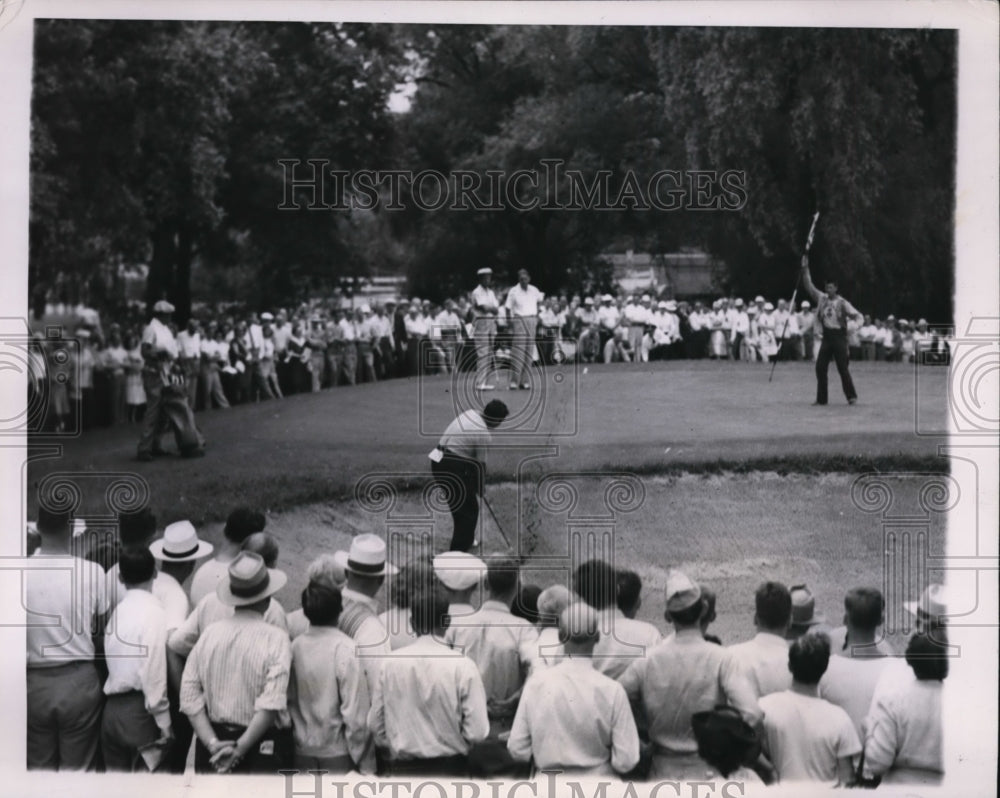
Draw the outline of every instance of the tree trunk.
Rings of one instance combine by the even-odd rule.
[[[182,225],[177,236],[177,246],[175,252],[175,263],[174,280],[170,299],[175,306],[175,320],[179,326],[185,326],[191,314],[191,270],[194,248],[191,232],[187,225]]]
[[[168,297],[173,280],[176,244],[173,231],[170,225],[163,223],[155,228],[152,237],[152,243],[153,249],[146,286],[146,293],[147,315],[151,315],[155,302]]]

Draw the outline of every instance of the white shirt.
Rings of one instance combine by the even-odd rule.
[[[26,624],[27,664],[29,668],[59,666],[75,661],[94,660],[94,648],[91,634],[94,618],[107,612],[109,608],[103,569],[95,563],[67,554],[49,555],[40,547],[32,557],[33,564],[38,565],[40,557],[47,560],[45,569],[31,568],[22,573],[23,605],[26,611]]]
[[[760,700],[760,707],[764,714],[763,725],[767,749],[780,782],[800,781],[820,782],[828,786],[836,786],[838,760],[861,753],[861,743],[853,724],[844,710],[820,698],[801,694],[788,690],[766,696]]]
[[[158,318],[153,318],[143,331],[141,343],[150,345],[154,354],[165,353],[175,359],[178,355],[178,346],[173,334],[168,327],[160,322]]]
[[[507,746],[512,758],[521,761],[533,760],[538,770],[583,770],[602,774],[627,773],[639,762],[639,739],[628,699],[621,685],[596,671],[588,658],[566,660],[541,672],[527,683],[516,713]]]
[[[364,773],[374,772],[374,751],[370,748],[367,721],[370,705],[368,686],[358,659],[354,642],[336,627],[312,627],[291,644],[292,661],[288,689],[288,709],[292,722],[297,754],[314,757],[333,757],[348,754]]]
[[[485,690],[476,665],[467,657],[450,649],[430,636],[421,636],[416,642],[399,651],[408,655],[387,659],[379,671],[368,721],[376,744],[388,748],[393,759],[431,758],[467,754],[471,744],[485,739],[489,731]]]
[[[697,746],[690,719],[695,712],[712,709],[721,703],[737,708],[749,724],[755,725],[761,715],[754,694],[745,674],[727,649],[704,640],[700,629],[684,629],[667,638],[643,658],[633,661],[619,679],[631,699],[640,699],[648,720],[650,740],[660,748],[677,753],[695,753]]]
[[[108,677],[103,689],[106,696],[141,690],[145,699],[144,705],[160,729],[167,729],[171,726],[167,686],[166,641],[167,637],[166,616],[158,601],[149,591],[129,588],[113,613],[105,632],[105,648]]]
[[[354,322],[346,318],[339,320],[337,325],[343,335],[343,340],[349,342],[357,341],[356,340],[358,336],[356,326]]]
[[[228,580],[228,568],[231,560],[222,561],[214,558],[203,563],[195,572],[192,578],[190,590],[190,601],[193,606],[197,606],[206,595],[215,593],[219,580]]]
[[[287,323],[280,326],[273,326],[273,337],[275,349],[278,353],[284,352],[287,348],[289,340],[291,336],[291,325]]]
[[[527,640],[522,644],[521,653],[521,660],[528,663],[529,671],[528,676],[529,680],[533,675],[546,668],[553,666],[564,659],[564,648],[559,639],[558,627],[544,627],[538,630],[538,637],[533,640]]]
[[[769,694],[789,689],[792,684],[792,675],[788,668],[789,656],[789,644],[783,637],[767,632],[758,632],[752,640],[730,646],[728,650],[747,675],[757,699]]]
[[[411,644],[417,640],[418,636],[412,628],[410,610],[398,607],[392,607],[379,615],[378,619],[388,632],[390,648],[394,651]]]
[[[434,320],[435,328],[440,332],[447,330],[457,332],[460,330],[460,321],[458,317],[454,312],[447,310],[442,310]]]
[[[537,629],[527,621],[512,615],[504,603],[491,599],[484,601],[478,611],[464,618],[455,619],[446,631],[445,642],[466,655],[478,666],[488,698],[492,701],[504,701],[516,694],[523,684],[529,661],[522,658],[522,650],[529,644],[537,639]]]
[[[484,420],[480,411],[471,409],[462,413],[451,422],[442,435],[439,441],[438,447],[446,447],[454,454],[484,463],[489,445],[491,441],[491,434]]]
[[[190,605],[186,593],[173,577],[158,571],[152,583],[152,594],[159,602],[166,614],[167,629],[170,630],[181,625],[188,616]],[[125,586],[119,581],[119,566],[116,562],[105,574],[107,596],[110,608],[117,606],[126,593]]]
[[[623,314],[626,321],[630,324],[635,325],[639,325],[647,323],[648,319],[648,310],[641,305],[629,303],[625,306]]]
[[[408,336],[428,336],[430,329],[430,325],[427,319],[420,313],[414,315],[408,313],[404,319],[404,326]]]
[[[532,317],[538,315],[538,305],[545,295],[530,283],[525,289],[518,283],[509,290],[505,305],[514,317]]]
[[[197,332],[193,334],[183,329],[176,337],[180,357],[185,358],[196,358],[200,356],[201,340],[201,335]]]
[[[749,315],[744,311],[738,310],[733,313],[731,327],[733,336],[741,333],[745,335],[749,332]]]
[[[650,623],[628,618],[616,607],[600,613],[600,626],[601,634],[593,653],[593,666],[595,670],[613,679],[617,679],[628,667],[635,660],[643,657],[660,643],[663,637],[659,630]]]
[[[499,304],[495,293],[492,288],[488,288],[478,285],[472,292],[472,301],[477,318],[487,316],[495,315],[499,308]],[[485,314],[481,308],[493,310],[493,314]]]
[[[878,690],[865,723],[867,734],[865,746],[865,775],[886,774],[885,782],[917,781],[920,775],[904,771],[943,772],[942,737],[942,681],[917,680],[911,670],[909,675],[895,680],[891,687]]]
[[[851,719],[860,738],[864,740],[865,734],[863,724],[869,710],[879,680],[887,665],[891,660],[887,657],[859,659],[831,655],[827,670],[821,679],[818,688],[819,696],[844,709]]]
[[[618,324],[620,318],[620,314],[617,307],[613,305],[602,305],[597,311],[597,318],[600,325],[608,330],[613,330]]]

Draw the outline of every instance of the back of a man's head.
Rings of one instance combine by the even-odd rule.
[[[949,668],[948,657],[948,650],[942,630],[938,629],[933,636],[926,632],[917,632],[912,635],[908,643],[905,655],[906,661],[913,671],[917,679],[923,681],[943,680],[947,677]]]
[[[141,546],[149,543],[156,534],[156,517],[148,507],[134,512],[120,513],[118,520],[119,538],[124,546]]]
[[[440,634],[447,628],[450,599],[444,587],[439,583],[432,583],[431,585],[414,593],[410,598],[410,618],[413,629],[419,635]]]
[[[245,551],[250,551],[259,554],[268,568],[275,568],[279,554],[279,546],[276,538],[267,532],[256,532],[247,537],[240,548]]]
[[[126,546],[120,551],[118,559],[119,573],[122,583],[129,586],[141,584],[151,580],[155,577],[156,569],[156,561],[149,549],[143,546]]]
[[[861,587],[850,589],[845,596],[845,619],[847,624],[855,629],[874,632],[883,620],[885,603],[882,593],[877,588]]]
[[[783,633],[791,621],[792,601],[790,591],[783,583],[768,581],[759,586],[755,595],[755,603],[756,621],[759,627],[767,631]]]
[[[578,566],[574,573],[573,584],[575,593],[584,601],[596,610],[602,610],[609,607],[615,606],[618,590],[617,581],[618,576],[614,568],[608,563],[599,559],[591,559]]]
[[[818,633],[808,633],[796,639],[789,648],[789,668],[795,681],[805,685],[816,685],[828,668],[830,653],[830,644],[829,639],[826,635]]]
[[[486,583],[491,596],[502,599],[512,599],[516,592],[519,577],[520,565],[518,561],[512,557],[506,556],[490,558],[487,568]]]
[[[241,545],[251,534],[263,531],[266,525],[266,519],[262,513],[246,507],[240,507],[233,510],[227,519],[224,529],[224,536],[233,543]]]
[[[36,527],[41,537],[56,538],[69,537],[71,533],[71,517],[69,511],[53,511],[43,506],[39,508],[37,518]]]
[[[641,604],[642,581],[638,574],[632,570],[620,569],[617,573],[617,593],[616,602],[619,610],[628,618],[634,618]]]

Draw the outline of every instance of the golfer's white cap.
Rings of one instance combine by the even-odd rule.
[[[641,301],[646,302],[650,301],[650,299],[651,299],[649,294],[643,294],[641,297]]]
[[[774,305],[772,303],[768,302],[764,304],[764,310],[766,311],[770,311],[774,309]]]
[[[754,302],[757,303],[762,303],[765,301],[763,297],[759,295],[755,297]]]
[[[672,311],[677,309],[677,305],[676,301],[672,300],[668,300],[665,305],[666,309]]]
[[[360,311],[363,313],[370,313],[372,312],[371,307],[367,304],[362,304],[360,307]]]
[[[587,305],[593,305],[594,301],[592,297],[586,297],[584,300],[584,304]]]
[[[477,270],[477,275],[479,276],[488,275],[492,275],[493,272],[491,268],[487,267],[484,267]]]
[[[269,312],[263,312],[260,317],[262,321],[273,321],[275,316]]]
[[[734,303],[736,307],[741,307],[745,304],[742,298],[736,298]]]
[[[803,301],[800,306],[802,308],[807,309],[811,308],[811,305],[809,301]]]
[[[609,302],[613,301],[613,297],[612,296],[608,294],[604,294],[601,298],[602,303],[603,302]]]

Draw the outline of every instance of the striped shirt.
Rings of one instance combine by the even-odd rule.
[[[336,627],[312,627],[291,644],[292,662],[288,696],[289,710],[293,723],[296,751],[303,756],[318,757],[334,757],[348,754],[362,772],[374,772],[374,753],[369,744],[367,717],[370,707],[369,692],[353,641]]]
[[[233,617],[235,609],[219,600],[216,594],[210,593],[203,598],[183,623],[170,634],[168,642],[170,649],[181,656],[188,656],[206,629],[215,622]],[[272,597],[267,610],[264,614],[263,620],[288,634],[288,627],[283,607]]]
[[[107,696],[136,691],[142,692],[145,699],[145,708],[154,718],[159,728],[166,729],[171,725],[167,692],[166,629],[166,614],[159,602],[148,590],[128,589],[112,614],[105,636],[106,663],[109,673],[103,690]]]
[[[286,711],[288,685],[291,662],[291,645],[285,632],[264,621],[258,613],[239,608],[232,618],[218,621],[205,630],[189,655],[184,670],[180,692],[180,709],[190,717],[205,709],[211,722],[248,726],[256,712],[261,710]]]
[[[410,656],[387,659],[379,672],[368,720],[376,744],[388,748],[393,759],[435,758],[467,754],[471,744],[486,739],[489,727],[483,683],[475,664],[465,656],[450,650],[428,634],[400,651]]]
[[[342,590],[343,608],[339,621],[339,628],[352,638],[357,648],[357,655],[365,672],[370,694],[374,691],[380,665],[392,651],[387,631],[376,615],[378,606],[374,599],[347,587]]]

